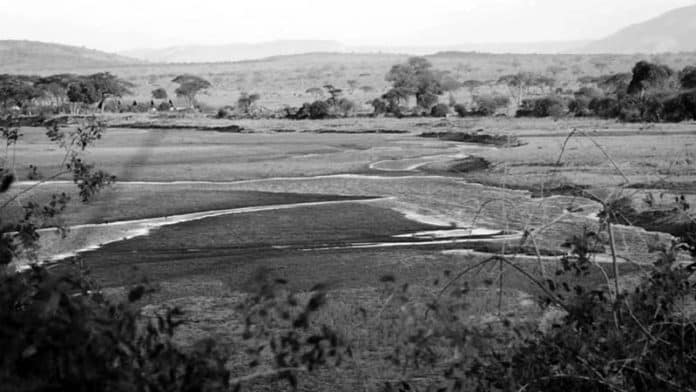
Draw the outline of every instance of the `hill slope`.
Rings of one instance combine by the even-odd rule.
[[[309,40],[286,40],[282,41],[275,41],[253,44],[201,45],[180,46],[157,49],[138,49],[121,52],[122,55],[148,61],[162,63],[201,63],[224,62],[264,58],[273,56],[288,55],[317,52],[341,52],[344,48],[342,44],[333,41]]]
[[[673,10],[648,21],[630,26],[608,37],[585,46],[581,51],[587,53],[615,53],[619,54],[675,52],[696,51],[696,5]]]
[[[138,63],[142,61],[126,57],[90,49],[59,44],[19,40],[0,40],[0,72],[9,73],[39,73],[63,71],[68,72],[84,69],[114,66]]]

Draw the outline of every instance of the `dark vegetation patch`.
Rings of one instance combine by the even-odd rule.
[[[141,129],[170,130],[188,130],[211,131],[232,133],[251,132],[238,125],[216,126],[203,126],[179,124],[165,124],[145,122],[136,122],[134,123],[112,124],[110,125],[114,128]]]
[[[555,183],[551,184],[535,184],[525,189],[529,190],[534,198],[554,196],[571,196],[587,198],[594,200],[595,198],[588,192],[589,188],[588,186],[568,183]]]
[[[630,184],[627,188],[636,189],[659,189],[679,192],[688,193],[696,193],[696,182],[691,181],[687,182],[678,182],[662,180],[657,182],[651,183],[638,183]]]
[[[480,130],[475,133],[459,132],[450,131],[446,132],[425,132],[418,136],[428,138],[436,138],[440,140],[449,141],[468,143],[472,143],[488,145],[493,145],[499,147],[517,147],[523,145],[523,143],[513,136],[486,134]]]
[[[306,130],[302,132],[306,133],[329,134],[405,134],[410,132],[406,130],[382,129],[367,129],[349,130],[327,129],[317,129],[315,130]]]
[[[485,170],[490,167],[490,162],[483,158],[471,156],[466,158],[457,160],[448,168],[448,172],[459,173],[463,173],[475,171]]]
[[[691,207],[684,197],[675,197],[674,203],[652,207],[644,211],[640,211],[634,207],[633,200],[628,197],[623,197],[612,201],[609,205],[611,212],[608,217],[612,222],[625,225],[631,225],[644,228],[649,231],[653,231],[667,233],[679,238],[683,241],[691,246],[696,246],[696,219],[691,211]]]

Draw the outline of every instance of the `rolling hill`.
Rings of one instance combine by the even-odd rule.
[[[580,53],[609,53],[622,54],[645,53],[682,52],[696,51],[696,5],[673,10],[647,21],[630,26],[615,33],[603,39],[594,42],[580,49]]]
[[[105,67],[134,64],[142,62],[142,61],[118,55],[80,47],[59,44],[20,40],[0,40],[0,72],[7,73],[37,73],[62,71],[68,72]]]
[[[318,52],[343,52],[345,48],[341,43],[333,41],[313,40],[282,40],[254,44],[240,43],[221,45],[199,45],[179,46],[155,49],[137,49],[121,52],[122,55],[147,61],[159,63],[202,63],[225,62],[244,60],[258,59],[275,56],[290,55]]]

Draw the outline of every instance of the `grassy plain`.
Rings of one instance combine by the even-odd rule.
[[[87,158],[117,175],[120,182],[84,209],[71,204],[64,218],[68,224],[101,223],[249,206],[344,200],[340,203],[225,215],[158,227],[147,235],[115,242],[81,255],[83,264],[114,296],[145,275],[161,289],[146,300],[148,310],[164,304],[182,306],[187,321],[178,337],[187,344],[207,334],[241,352],[234,344],[240,321],[233,308],[254,287],[250,280],[259,269],[288,281],[288,289],[305,292],[319,282],[329,283],[329,302],[316,321],[334,325],[353,345],[357,354],[340,370],[303,378],[302,390],[374,390],[380,382],[396,377],[399,370],[383,359],[399,334],[398,307],[388,302],[382,275],[395,275],[398,284],[409,283],[420,301],[438,292],[431,284],[447,271],[460,271],[492,255],[465,249],[493,250],[474,243],[360,248],[352,245],[396,241],[394,235],[452,226],[535,233],[536,249],[528,241],[521,250],[517,239],[504,242],[509,254],[519,250],[528,256],[509,255],[520,269],[536,276],[554,272],[558,266],[554,258],[535,259],[536,250],[549,255],[568,250],[560,246],[568,238],[596,228],[600,203],[553,187],[584,187],[599,195],[622,191],[640,205],[647,192],[685,195],[693,201],[696,172],[691,148],[696,141],[695,124],[647,125],[585,120],[366,118],[317,121],[257,120],[233,121],[204,118],[167,119],[167,124],[240,125],[243,133],[185,129],[136,129],[112,127]],[[516,269],[491,264],[462,279],[473,287],[469,312],[472,322],[497,320],[500,295],[503,314],[518,320],[538,320],[543,311],[533,302],[538,289]],[[29,162],[41,162],[41,172],[54,172],[62,157],[59,150],[42,141],[42,128],[23,128],[25,143],[16,150],[15,164],[21,179]],[[647,250],[668,236],[625,226],[615,226],[619,256],[645,265],[654,258]],[[523,145],[510,148],[467,144],[419,136],[427,132],[479,132],[515,137]],[[600,267],[611,277],[605,256],[588,277],[572,279],[590,286],[605,283]],[[22,196],[21,200],[69,189],[69,183],[45,183]],[[452,170],[466,155],[485,159],[491,165],[466,171]],[[161,120],[142,116],[107,118],[113,124]],[[620,275],[637,276],[643,266],[622,262]],[[239,354],[229,365],[236,370],[245,358]],[[274,390],[278,387],[264,382],[258,389]],[[20,183],[14,191],[26,189],[31,183]],[[498,279],[503,278],[504,291],[497,291]],[[544,197],[536,197],[543,183]],[[574,128],[578,135],[566,140]]]

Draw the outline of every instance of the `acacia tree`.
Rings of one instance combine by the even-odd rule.
[[[329,95],[329,98],[327,99],[327,103],[332,106],[337,104],[338,100],[339,100],[343,93],[343,90],[336,87],[330,84],[328,84],[323,87],[325,88]]]
[[[501,76],[498,80],[498,84],[503,84],[508,86],[511,96],[519,107],[522,101],[529,92],[531,87],[551,88],[556,83],[553,79],[545,77],[544,76],[529,72],[518,72],[520,73],[505,75]]]
[[[249,94],[243,91],[237,101],[237,107],[242,113],[246,114],[250,114],[250,111],[254,103],[258,101],[261,97],[260,95],[255,93],[253,94]]]
[[[411,96],[415,96],[417,104],[420,108],[428,110],[438,102],[438,96],[444,92],[441,83],[441,74],[433,71],[432,65],[427,59],[420,57],[411,57],[406,63],[394,65],[387,74],[385,80],[392,83],[392,89],[385,94],[383,98],[391,102],[406,100]]]
[[[67,93],[69,86],[77,81],[78,76],[71,74],[58,74],[40,78],[36,81],[35,86],[42,91],[44,97],[49,98],[55,106],[60,106],[67,100]]]
[[[179,84],[179,87],[174,91],[177,96],[185,99],[189,107],[193,107],[196,101],[196,96],[202,91],[211,87],[210,82],[200,77],[192,75],[187,74],[181,75],[173,79],[173,82]]]
[[[16,105],[20,107],[32,100],[41,96],[41,91],[34,87],[35,78],[21,75],[11,75],[5,74],[0,76],[0,102],[3,108],[7,108],[8,105]]]
[[[323,91],[321,88],[317,87],[311,87],[306,90],[305,93],[309,94],[315,97],[315,99],[319,99],[323,97]]]
[[[108,73],[99,73],[86,76],[79,76],[68,86],[67,95],[69,101],[75,104],[97,105],[95,107],[103,111],[108,98],[119,97],[130,93],[130,88],[134,85],[107,72]],[[77,111],[77,106],[73,106],[73,111]]]
[[[359,84],[357,80],[348,80],[347,83],[349,87],[349,94],[353,94],[356,89],[357,89],[358,85]]]

